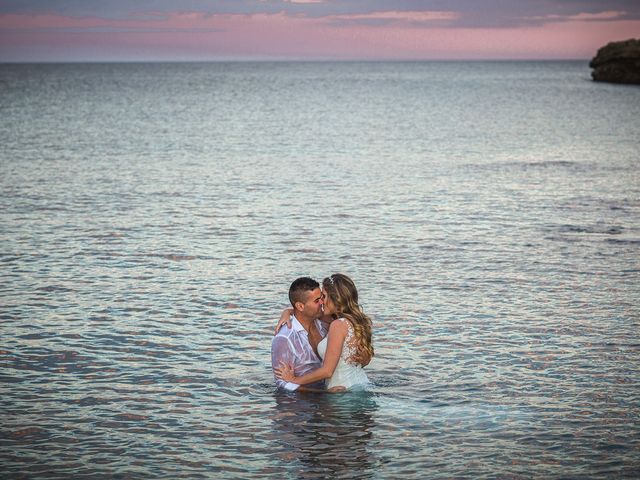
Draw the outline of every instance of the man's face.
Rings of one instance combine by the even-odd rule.
[[[322,312],[323,300],[321,288],[317,288],[313,290],[308,292],[305,300],[303,309],[304,313],[315,318],[322,316]]]

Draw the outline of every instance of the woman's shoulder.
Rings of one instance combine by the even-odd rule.
[[[338,319],[335,321],[339,321],[346,329],[353,329],[353,325],[352,321],[347,318],[342,317]]]
[[[329,325],[329,332],[333,331],[342,332],[346,333],[349,329],[350,323],[347,319],[343,318],[339,318],[335,320]]]

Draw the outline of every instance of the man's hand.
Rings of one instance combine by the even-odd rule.
[[[343,386],[336,386],[328,389],[327,392],[332,393],[339,393],[346,392],[347,389]]]
[[[295,377],[293,367],[281,361],[280,368],[273,368],[276,377],[287,382],[295,383]]]

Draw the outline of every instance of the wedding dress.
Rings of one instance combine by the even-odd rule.
[[[336,386],[343,386],[348,389],[365,389],[370,383],[366,374],[362,366],[349,360],[356,352],[356,348],[353,344],[354,336],[354,329],[350,322],[343,318],[334,321],[341,321],[346,323],[348,328],[348,332],[343,344],[342,352],[335,370],[330,378],[326,380],[326,389]],[[327,348],[327,336],[317,346],[318,352],[323,361]]]

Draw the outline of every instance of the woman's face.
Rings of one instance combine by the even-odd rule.
[[[335,306],[328,293],[325,289],[322,290],[323,298],[323,304],[324,314],[327,315],[332,315],[336,313],[335,308]]]

